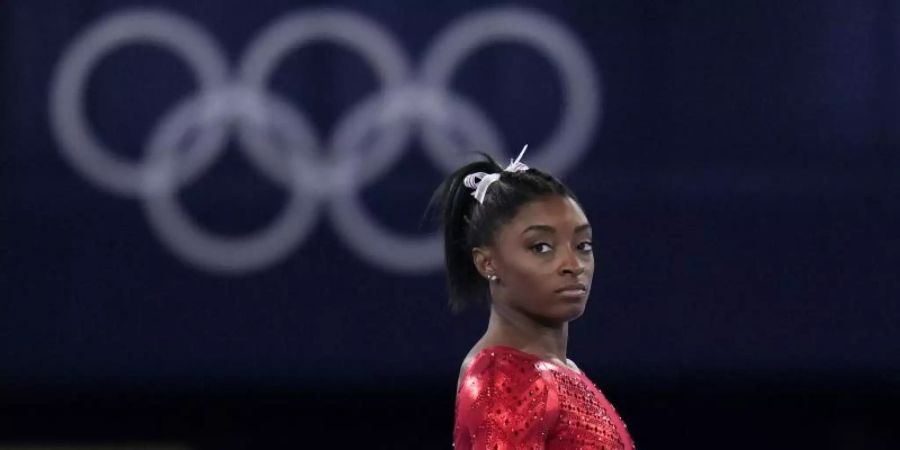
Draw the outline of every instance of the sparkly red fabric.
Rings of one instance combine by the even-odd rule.
[[[633,450],[634,445],[624,423],[598,388],[583,373],[544,360],[537,356],[510,347],[494,346],[480,350],[464,374],[457,393],[454,433],[455,450],[508,449],[580,449]]]

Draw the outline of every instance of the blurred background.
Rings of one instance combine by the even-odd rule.
[[[453,1],[33,1],[0,2],[0,448],[152,448],[208,450],[276,448],[450,448],[455,384],[461,360],[486,327],[486,310],[453,316],[447,307],[436,226],[424,213],[432,191],[446,174],[480,149],[505,160],[529,143],[525,162],[559,176],[578,194],[594,226],[597,269],[588,312],[571,326],[569,353],[617,407],[640,449],[898,449],[897,404],[900,396],[900,3],[893,0],[823,1]]]

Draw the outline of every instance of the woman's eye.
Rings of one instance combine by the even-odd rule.
[[[578,246],[579,250],[586,252],[591,252],[592,250],[592,242],[583,242]]]
[[[536,253],[546,253],[550,251],[552,249],[549,244],[543,243],[539,243],[534,245],[530,248]]]

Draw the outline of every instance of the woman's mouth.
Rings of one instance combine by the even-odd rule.
[[[579,283],[569,285],[565,286],[556,290],[557,294],[564,297],[574,299],[581,299],[585,297],[587,293],[586,285]]]

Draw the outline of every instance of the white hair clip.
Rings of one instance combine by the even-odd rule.
[[[481,204],[483,204],[487,189],[491,184],[500,179],[501,173],[494,173],[488,174],[484,172],[477,172],[467,175],[464,179],[465,186],[475,190],[470,194]],[[503,170],[507,172],[516,172],[528,170],[528,166],[520,161],[526,150],[529,145],[525,145],[518,156],[515,160],[511,160],[509,165]]]

